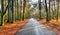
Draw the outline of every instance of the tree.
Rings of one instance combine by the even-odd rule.
[[[20,0],[20,20],[22,20],[22,14],[21,16],[22,6],[22,1]]]
[[[26,0],[23,0],[23,15],[22,20],[24,20],[24,14],[25,12]]]
[[[45,4],[46,16],[46,21],[49,22],[50,20],[49,15],[50,17],[47,5],[47,0],[45,0]]]
[[[48,16],[49,20],[51,20],[51,16],[50,13],[51,15],[50,11],[51,12],[50,8],[50,4],[51,0],[49,0],[49,14],[48,12],[49,16],[49,18]]]
[[[56,12],[56,9],[55,4],[56,6],[55,1],[57,0],[53,0],[54,2],[54,4],[52,8],[52,15],[53,13],[52,17],[54,20]]]
[[[4,8],[4,0],[1,0],[1,21],[0,26],[3,26],[4,24],[4,20],[5,14],[8,12],[6,12],[8,8],[9,4],[7,5],[5,9]]]
[[[15,22],[17,19],[17,0],[15,0]]]
[[[3,26],[4,24],[4,2],[5,1],[1,0],[1,10],[2,8],[1,17],[1,21],[0,26]]]
[[[14,4],[14,0],[12,0],[12,22],[13,24],[14,16],[14,6],[13,8]]]
[[[30,8],[30,4],[29,6],[28,2],[26,2],[25,11],[26,9],[25,16],[26,20],[28,18],[30,18],[30,14],[31,12],[29,8]]]
[[[13,10],[14,12],[13,7],[13,0],[8,0],[8,4],[10,4],[8,7],[8,21],[6,22],[13,23],[13,22],[14,16],[13,18],[14,15]]]
[[[58,22],[59,10],[59,0],[57,0],[57,13],[56,18],[57,22]]]
[[[38,1],[39,5],[39,13],[40,17],[39,17],[41,20],[41,0]]]
[[[19,20],[19,10],[18,7],[19,9],[18,0],[17,1],[17,20]]]
[[[8,4],[10,4],[8,7],[9,7],[8,10],[8,18],[7,22],[11,23],[9,22],[11,22],[11,0],[8,0]]]

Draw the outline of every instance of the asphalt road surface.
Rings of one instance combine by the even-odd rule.
[[[18,31],[15,35],[56,35],[55,32],[49,30],[42,24],[35,20],[36,19],[31,18],[31,20],[30,18],[28,22],[25,26],[24,25],[22,29]]]

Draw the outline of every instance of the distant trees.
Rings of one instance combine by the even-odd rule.
[[[30,8],[30,6],[28,2],[26,2],[25,11],[25,19],[30,18],[30,16],[31,12],[29,8]]]
[[[45,0],[45,4],[46,16],[46,20],[48,23],[51,19],[51,17],[55,18],[58,22],[59,12],[59,0],[49,0],[49,11],[48,9],[47,0]],[[51,1],[55,3],[52,3],[54,8],[51,9],[52,5],[51,6]],[[53,14],[52,16],[50,15]],[[52,9],[52,13],[51,11]]]
[[[53,16],[52,17],[57,20],[58,23],[59,13],[59,8],[60,8],[59,4],[60,4],[59,0],[53,0],[54,2],[53,8],[54,6],[53,10],[54,8],[53,12]]]
[[[51,15],[50,11],[51,13],[50,8],[50,1],[52,0],[48,0],[49,1],[49,5],[48,6],[47,0],[46,0],[45,1],[45,6],[46,16],[46,20],[48,23],[51,19],[51,16],[50,13]],[[42,10],[41,7],[42,9],[41,0],[38,1],[39,5],[39,10],[40,20],[42,18],[41,11]]]
[[[22,20],[22,0],[15,0],[14,5],[14,14],[15,18],[14,16],[16,22],[17,19],[18,20]]]
[[[35,5],[34,7],[34,8],[32,8],[30,11],[29,9],[30,7],[29,6],[30,4],[27,3],[27,0],[1,0],[1,13],[0,11],[1,17],[1,21],[0,26],[4,25],[5,14],[7,13],[7,17],[8,15],[7,19],[8,17],[7,22],[12,23],[13,23],[13,21],[20,20],[24,20],[26,18],[30,18],[31,14],[32,13],[32,14],[32,16],[35,11],[33,12],[32,12],[31,11],[32,10],[33,11],[33,9],[37,7],[36,6],[36,4],[31,4],[34,5]],[[60,4],[59,6],[60,2],[60,0],[44,0],[44,2],[45,3],[40,2],[43,0],[38,0],[39,10],[39,14],[38,15],[41,20],[42,17],[42,13],[43,13],[45,17],[46,15],[46,20],[48,23],[51,19],[51,17],[52,17],[58,21],[59,15],[60,11],[59,13],[60,9],[59,11]],[[43,7],[46,9],[41,8]],[[8,1],[7,2],[7,3],[4,2]],[[53,2],[55,3],[50,3],[52,2]],[[41,11],[44,10],[44,12]],[[47,3],[48,1],[49,3]],[[44,4],[44,6],[42,5]],[[5,4],[6,4],[6,5],[5,6]],[[35,16],[35,13],[34,15]],[[52,14],[52,15],[51,16],[51,14]],[[16,20],[14,20],[14,19],[15,19]]]

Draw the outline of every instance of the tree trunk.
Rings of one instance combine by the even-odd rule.
[[[21,16],[22,6],[22,1],[20,0],[20,13],[19,17],[20,15],[20,20],[22,20]]]
[[[50,16],[51,13],[50,8],[50,4],[51,0],[49,0],[49,14],[48,12],[49,16],[49,20],[51,20],[51,14]]]
[[[23,15],[22,20],[24,20],[25,9],[26,1],[27,0],[23,0]]]
[[[41,0],[37,1],[39,2],[39,12],[40,18],[39,16],[40,20],[42,18],[41,15]]]
[[[13,15],[14,15],[13,10],[13,0],[8,0],[8,4],[10,4],[8,7],[8,21],[6,22],[13,23],[13,18],[14,20]],[[11,13],[12,13],[12,14],[11,15]]]
[[[10,14],[11,8],[9,4],[8,8],[9,6],[8,11],[8,21],[6,21],[10,23],[11,21],[11,12]],[[12,3],[10,1],[12,0],[8,0],[8,4]]]
[[[14,7],[13,9],[14,3],[13,2],[15,1],[12,0],[12,22],[10,23],[13,23],[14,17]]]
[[[45,4],[46,14],[46,21],[49,22],[50,21],[48,9],[47,5],[47,1],[45,0]]]
[[[4,26],[4,13],[3,15],[4,11],[4,2],[5,1],[1,0],[1,10],[2,8],[1,17],[1,21],[0,26]]]
[[[57,22],[58,22],[59,10],[59,0],[57,0],[58,4],[57,2],[57,13],[56,18]]]

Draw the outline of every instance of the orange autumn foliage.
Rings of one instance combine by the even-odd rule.
[[[27,21],[28,20],[23,20],[25,21],[14,21],[14,23],[12,24],[8,24],[10,23],[5,22],[5,26],[1,26],[0,29],[0,35],[14,35],[17,31],[23,27],[23,25],[25,25]]]

